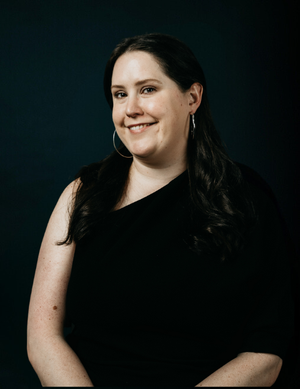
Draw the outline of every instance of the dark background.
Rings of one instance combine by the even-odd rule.
[[[208,93],[215,122],[232,158],[255,169],[273,189],[288,227],[294,247],[299,254],[299,182],[298,168],[299,78],[297,56],[299,33],[297,22],[299,15],[297,1],[240,0],[120,1],[65,1],[45,0],[15,1],[0,1],[0,55],[1,203],[1,272],[0,387],[34,388],[39,382],[27,360],[26,349],[26,324],[29,299],[39,248],[48,219],[60,194],[81,166],[101,159],[111,152],[113,127],[110,110],[105,100],[102,88],[102,80],[105,64],[112,50],[122,38],[148,32],[160,32],[174,35],[191,47],[202,66],[207,79]]]

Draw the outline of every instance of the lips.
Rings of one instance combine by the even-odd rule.
[[[148,123],[133,125],[127,126],[128,129],[133,132],[141,132],[145,130],[147,128],[154,124],[156,124],[156,122],[152,122],[154,123]]]

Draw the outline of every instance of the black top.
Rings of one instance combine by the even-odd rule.
[[[222,262],[217,258],[209,258],[204,255],[200,256],[189,250],[184,241],[184,237],[189,220],[186,206],[189,200],[187,171],[162,188],[144,198],[108,215],[90,237],[77,245],[67,296],[67,316],[75,326],[67,340],[82,362],[95,386],[194,386],[241,352],[257,352],[277,354],[283,359],[293,328],[293,313],[288,262],[277,212],[274,203],[264,192],[252,185],[251,189],[260,219],[249,237],[248,245],[235,261]]]

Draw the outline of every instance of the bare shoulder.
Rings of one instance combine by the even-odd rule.
[[[64,224],[64,223],[68,224],[70,212],[71,212],[77,190],[81,183],[80,179],[77,179],[72,182],[65,188],[60,197],[54,209],[50,219],[49,222],[50,222],[54,219],[56,220],[54,221],[59,221]]]
[[[61,334],[63,330],[63,324],[65,312],[65,298],[73,261],[74,254],[76,246],[74,242],[68,245],[58,245],[57,243],[64,239],[68,229],[70,213],[72,209],[75,193],[81,181],[77,180],[67,186],[61,195],[51,215],[42,241],[38,258],[31,296],[30,303],[28,321],[28,334],[39,333],[43,333],[51,331]]]
[[[70,213],[71,213],[77,189],[80,184],[80,180],[75,180],[66,187],[58,200],[49,220],[44,236],[41,247],[40,253],[46,251],[53,249],[59,249],[58,242],[62,241],[65,237],[67,233],[69,224]],[[70,246],[73,247],[72,243]]]
[[[40,264],[43,265],[48,264],[48,266],[55,267],[65,266],[72,258],[75,248],[75,243],[73,242],[69,245],[58,245],[57,243],[61,241],[65,238],[69,224],[70,213],[72,210],[74,200],[77,188],[80,184],[79,179],[69,184],[62,193],[51,215],[43,238],[38,259],[37,271]]]

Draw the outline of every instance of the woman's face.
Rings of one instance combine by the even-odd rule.
[[[158,163],[170,163],[173,159],[185,158],[189,131],[189,125],[191,110],[191,97],[189,91],[182,93],[175,82],[165,75],[161,67],[151,54],[141,51],[134,51],[123,54],[116,62],[113,70],[111,91],[113,99],[113,122],[120,138],[134,157]]]

